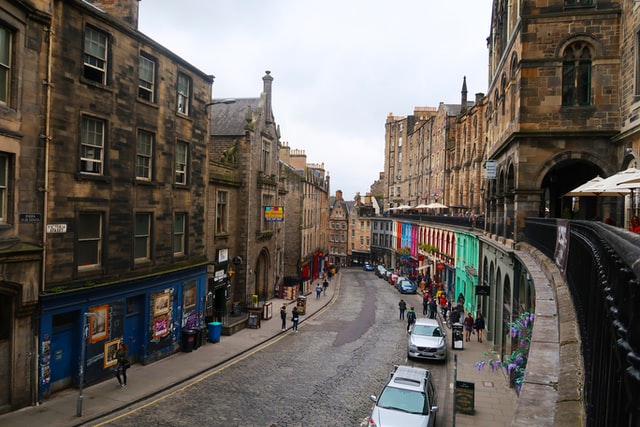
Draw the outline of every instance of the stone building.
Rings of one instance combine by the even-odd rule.
[[[38,323],[38,297],[43,279],[44,270],[42,262],[45,218],[44,205],[46,194],[44,177],[46,149],[49,141],[45,112],[53,106],[49,97],[51,88],[46,71],[51,59],[48,55],[48,48],[53,41],[50,33],[52,18],[48,0],[29,2],[5,1],[0,4],[0,102],[0,270],[2,274],[0,281],[0,413],[36,403],[38,380],[35,373],[38,366],[37,343]]]
[[[337,190],[335,196],[330,198],[329,213],[329,232],[328,236],[329,256],[329,264],[339,267],[347,265],[348,249],[348,244],[349,240],[348,233],[349,229],[348,222],[349,209],[343,197],[341,190]]]
[[[211,123],[209,192],[209,206],[207,212],[211,228],[211,236],[207,243],[210,258],[215,260],[209,290],[214,296],[215,309],[228,311],[230,304],[248,306],[256,304],[254,294],[261,301],[265,301],[274,295],[277,282],[283,276],[283,269],[286,208],[284,204],[285,187],[281,179],[279,156],[281,145],[279,132],[272,109],[272,77],[269,70],[263,77],[263,89],[259,97],[237,99],[232,103],[225,104],[222,100],[214,100],[210,107]],[[234,272],[229,278],[230,288],[227,293],[226,278],[230,270]]]
[[[487,228],[491,232],[508,239],[521,240],[526,217],[548,216],[559,217],[566,206],[577,212],[575,218],[590,219],[607,215],[621,222],[622,211],[613,203],[603,203],[603,210],[596,211],[596,198],[583,198],[578,202],[562,195],[597,175],[606,177],[622,169],[627,146],[614,143],[621,129],[621,105],[624,88],[621,76],[621,4],[626,3],[626,9],[633,20],[632,2],[613,2],[560,0],[523,2],[495,0],[493,10],[489,45],[489,78],[486,137],[489,143],[487,159],[495,163],[496,178],[487,181]],[[626,98],[629,108],[633,103],[630,98]]]
[[[40,154],[38,186],[43,189],[42,234],[45,264],[40,298],[38,398],[46,398],[51,392],[79,384],[78,362],[86,340],[83,378],[89,384],[112,376],[113,352],[121,340],[128,345],[131,362],[149,363],[180,350],[186,331],[203,324],[207,264],[205,219],[207,175],[207,119],[205,106],[211,99],[213,78],[137,31],[137,0],[115,2],[64,0],[40,5],[51,15],[50,45],[41,52],[50,52],[49,62],[40,66],[41,79],[50,83],[40,125],[44,145]],[[82,337],[85,322],[90,334]]]
[[[284,248],[284,277],[302,287],[299,291],[306,293],[312,292],[312,280],[322,277],[328,264],[328,250],[327,246],[329,225],[329,177],[326,173],[324,164],[307,163],[307,157],[304,150],[292,150],[285,144],[281,150],[281,177],[284,177],[287,189],[285,203],[287,214],[285,227],[286,241]],[[291,215],[294,211],[298,215]]]
[[[358,192],[353,202],[349,205],[348,224],[349,224],[348,237],[348,257],[350,264],[354,264],[360,266],[367,262],[372,262],[371,247],[372,218],[375,216],[375,210],[372,201],[372,197],[368,193],[363,199]]]

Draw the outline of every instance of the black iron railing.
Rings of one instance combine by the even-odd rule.
[[[576,308],[581,336],[585,372],[584,385],[584,407],[588,426],[630,426],[640,425],[640,281],[640,236],[598,222],[578,221],[568,221],[569,235],[565,274]],[[558,222],[554,219],[529,218],[526,223],[525,234],[527,242],[536,247],[552,259],[556,260],[556,249]]]

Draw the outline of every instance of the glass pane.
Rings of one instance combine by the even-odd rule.
[[[134,241],[134,259],[148,258],[147,246],[148,238],[146,237],[136,237]]]
[[[78,266],[82,266],[97,265],[99,264],[99,249],[98,251],[99,240],[90,240],[78,242],[78,250],[77,254]]]
[[[137,214],[135,217],[135,236],[149,236],[149,214]]]
[[[97,213],[93,214],[89,213],[80,214],[78,224],[78,239],[100,239],[101,214]]]

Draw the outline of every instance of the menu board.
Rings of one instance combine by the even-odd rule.
[[[466,414],[472,415],[474,412],[474,400],[475,386],[473,382],[456,381],[455,394],[455,402],[456,412]]]

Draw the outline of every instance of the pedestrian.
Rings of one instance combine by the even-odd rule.
[[[411,327],[416,321],[416,313],[414,309],[414,307],[411,307],[408,312],[407,315],[407,332],[409,332],[411,328]]]
[[[280,310],[281,322],[282,331],[285,331],[286,329],[286,319],[287,315],[286,310],[286,304],[283,304]]]
[[[451,324],[459,323],[461,314],[459,310],[458,311],[458,306],[454,306],[451,311],[450,316],[450,317]]]
[[[427,315],[428,314],[429,302],[429,295],[426,291],[423,295],[423,315]]]
[[[401,298],[399,304],[398,303],[400,314],[399,320],[403,320],[405,317],[406,306],[406,302]]]
[[[475,326],[474,324],[475,329],[477,332],[477,336],[478,342],[482,343],[483,341],[483,331],[485,328],[485,322],[483,317],[481,313],[479,311],[475,320]]]
[[[323,283],[324,295],[326,295],[327,288],[329,287],[329,283],[326,278]]]
[[[292,311],[292,321],[293,323],[292,328],[296,333],[298,332],[299,314],[297,307],[295,305]]]
[[[316,299],[320,299],[321,295],[323,291],[323,286],[319,283],[318,283],[315,290],[316,290]]]
[[[130,363],[128,359],[128,349],[124,342],[120,342],[118,350],[116,352],[116,357],[117,361],[116,370],[115,374],[118,381],[118,387],[122,388],[127,386],[127,377],[126,370],[130,367]]]
[[[429,302],[429,317],[430,319],[434,319],[436,318],[437,310],[437,305],[435,299],[431,299]]]
[[[473,330],[474,324],[475,323],[472,315],[471,312],[468,312],[467,315],[464,320],[465,341],[469,342],[470,341],[470,337]]]

